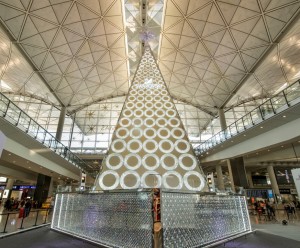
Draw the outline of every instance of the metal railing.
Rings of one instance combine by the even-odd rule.
[[[26,214],[24,209],[19,211],[15,212],[0,213],[0,237],[6,234],[20,231],[20,230],[51,223],[52,215],[51,209],[47,208],[49,209],[42,209],[32,210]]]
[[[7,121],[25,133],[39,142],[64,158],[78,168],[84,171],[89,172],[90,170],[88,166],[84,161],[69,150],[69,148],[64,145],[58,140],[50,133],[44,128],[40,125],[27,114],[22,110],[8,98],[0,92],[0,116]]]
[[[300,79],[288,87],[272,97],[233,123],[228,126],[225,130],[221,131],[204,142],[194,149],[197,154],[201,154],[229,139],[233,137],[250,128],[259,124],[263,121],[273,116],[278,114],[292,106],[293,106],[300,102]]]

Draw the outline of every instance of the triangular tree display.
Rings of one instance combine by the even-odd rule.
[[[171,189],[200,191],[204,189],[206,182],[198,160],[188,139],[181,120],[158,67],[149,47],[146,47],[130,88],[116,127],[108,153],[102,164],[103,168],[102,173],[98,176],[97,189],[107,190],[122,189],[155,188],[164,188]]]

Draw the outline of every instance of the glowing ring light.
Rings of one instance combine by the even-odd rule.
[[[176,111],[172,109],[168,109],[166,112],[166,115],[171,118],[176,116]]]
[[[139,117],[143,116],[144,113],[145,112],[140,109],[136,109],[135,111],[134,109],[134,116]]]
[[[175,143],[175,148],[177,152],[182,153],[187,153],[190,149],[190,143],[188,141],[184,140],[177,140]],[[184,143],[186,147],[185,149],[181,149],[179,146],[180,143]]]
[[[141,178],[141,182],[144,188],[160,188],[161,186],[161,178],[160,174],[159,174],[155,171],[147,171],[144,173],[143,174]],[[150,175],[155,175],[157,180],[157,184],[153,186],[148,186],[146,183],[146,177]]]
[[[143,120],[140,118],[134,118],[132,121],[132,125],[135,127],[141,127],[143,124]]]
[[[120,184],[123,189],[134,189],[139,188],[140,184],[140,178],[139,174],[135,171],[126,171],[121,175],[120,180]],[[136,183],[132,186],[127,186],[124,181],[126,176],[128,176],[129,175],[133,175],[136,179]]]
[[[144,121],[144,125],[147,127],[153,127],[155,124],[155,119],[153,118],[146,118]],[[151,122],[153,123],[148,123]]]
[[[189,171],[195,169],[197,165],[197,161],[195,157],[193,155],[189,154],[182,154],[181,156],[180,154],[179,160],[179,164],[182,169]],[[192,159],[193,163],[190,167],[189,165],[189,167],[184,165],[183,160],[186,157],[188,157]]]
[[[125,151],[126,147],[126,144],[124,140],[120,139],[116,139],[112,142],[111,147],[112,151],[116,153],[120,153],[124,151]],[[122,143],[122,145],[123,147],[118,149],[118,148],[115,147],[116,143]]]
[[[135,101],[136,100],[135,96],[129,96],[128,99],[130,101]]]
[[[127,144],[127,149],[132,153],[136,153],[142,150],[142,142],[139,140],[138,140],[132,139],[134,140],[130,140]],[[134,149],[130,146],[134,143],[138,144],[139,147],[135,149]]]
[[[177,118],[171,118],[168,120],[168,124],[172,127],[176,127],[180,126],[180,120]],[[177,123],[174,123],[175,122]]]
[[[174,144],[169,140],[161,140],[159,143],[159,147],[160,151],[162,151],[164,153],[169,153],[173,151],[174,149]],[[170,148],[168,149],[163,148],[163,144],[166,143],[168,143],[170,146]]]
[[[123,111],[123,115],[126,117],[131,117],[133,115],[133,111],[131,109],[127,109]]]
[[[143,147],[144,151],[146,151],[148,153],[153,153],[158,149],[158,145],[156,141],[154,140],[147,140],[143,142]],[[154,144],[154,148],[153,149],[149,149],[147,146],[148,143],[150,143]]]
[[[170,171],[168,170],[173,170],[177,168],[178,166],[178,160],[176,156],[172,154],[164,154],[161,158],[161,164],[164,169]],[[165,162],[166,157],[167,158],[169,157],[173,158],[174,162],[174,165],[172,166],[167,166]]]
[[[105,161],[106,163],[107,168],[109,168],[111,170],[116,170],[120,168],[121,168],[121,167],[123,163],[123,158],[120,154],[116,153],[112,153],[108,155]],[[114,157],[118,157],[120,161],[117,165],[111,165],[110,160],[110,159]]]
[[[127,127],[131,125],[131,119],[124,117],[120,119],[120,125],[123,127]],[[129,122],[126,124],[123,122],[125,121]]]
[[[137,99],[137,101],[144,101],[144,97],[143,96],[139,96],[135,99]]]
[[[167,95],[168,92],[165,90],[163,90],[159,93],[161,93],[161,95]]]
[[[164,128],[159,128],[157,134],[161,139],[168,139],[169,138],[171,134],[168,128],[166,128],[162,127]],[[162,135],[162,132],[166,132],[168,134],[164,136],[165,135]]]
[[[160,102],[155,102],[154,106],[156,107],[154,108],[161,109],[163,106],[164,105]]]
[[[205,186],[205,180],[203,176],[199,173],[195,171],[189,171],[186,173],[185,174],[183,178],[184,184],[187,189],[194,191],[201,191]],[[200,180],[200,186],[198,187],[192,187],[189,183],[188,181],[188,177],[192,175],[197,176]]]
[[[171,132],[172,136],[176,139],[182,139],[184,137],[185,133],[183,129],[181,128],[173,128]],[[177,131],[181,132],[181,134],[177,136],[175,133]]]
[[[148,117],[153,117],[154,115],[154,111],[150,109],[147,109],[145,112],[145,116]]]
[[[139,128],[134,128],[130,130],[130,134],[131,138],[138,139],[142,137],[143,133],[141,129]]]
[[[163,96],[162,99],[163,101],[168,102],[172,99],[168,96]]]
[[[128,169],[131,170],[135,170],[139,168],[140,168],[140,167],[142,163],[141,157],[139,155],[132,153],[134,154],[129,154],[125,156],[124,162],[124,166]],[[129,165],[128,162],[128,161],[131,157],[135,157],[137,160],[137,164],[134,166]]]
[[[160,160],[158,156],[154,154],[149,154],[145,155],[142,159],[142,163],[143,167],[147,169],[148,170],[154,170],[158,168],[160,164]],[[155,159],[156,161],[155,165],[153,166],[149,166],[146,161],[148,161],[146,160],[150,157],[151,157]]]
[[[162,117],[156,119],[156,125],[160,127],[164,127],[168,125],[166,124],[168,124],[166,119],[164,118],[160,118]]]
[[[152,102],[153,101],[153,97],[149,95],[148,94],[145,98],[145,102],[146,101]]]
[[[155,111],[155,115],[158,117],[163,117],[164,116],[166,112],[162,109],[159,109]]]
[[[134,96],[137,95],[138,92],[135,90],[131,90],[130,94]]]
[[[148,129],[147,127],[144,131],[144,136],[148,139],[152,139],[157,135],[157,131],[153,128],[149,127]],[[148,132],[151,131],[153,132],[153,135],[149,135]]]
[[[116,134],[117,138],[122,139],[124,139],[128,137],[129,133],[129,132],[127,128],[118,128],[116,132]],[[126,133],[123,135],[120,134],[122,130],[124,132]]]
[[[146,102],[145,105],[146,108],[152,109],[153,107],[154,106],[152,102]]]
[[[152,91],[148,89],[146,92],[147,97],[148,96],[153,95],[153,92]],[[153,100],[153,97],[152,98]]]
[[[160,92],[156,89],[153,91],[153,95],[157,95],[155,96],[159,95]]]
[[[165,173],[164,173],[163,177],[162,181],[163,179],[163,184],[165,188],[170,189],[181,189],[183,185],[183,181],[181,176],[178,172],[174,171],[169,171]],[[168,184],[167,182],[167,178],[171,176],[172,176],[172,175],[177,177],[178,181],[179,181],[178,185],[173,187]]]
[[[132,102],[127,102],[126,104],[126,108],[131,109],[136,105]]]
[[[164,104],[164,108],[169,109],[173,108],[173,104],[170,102],[165,102]]]
[[[139,85],[137,84],[133,85],[132,84],[132,89],[137,90],[139,89]],[[136,73],[139,75],[141,73]]]
[[[116,188],[118,186],[119,182],[119,174],[115,171],[110,170],[102,172],[99,178],[99,185],[101,189],[106,190],[112,190]],[[115,178],[115,183],[113,185],[109,186],[104,185],[103,180],[105,176],[107,176],[108,175],[113,175]]]
[[[142,102],[138,102],[135,104],[136,108],[140,109],[144,108],[144,103]]]
[[[139,97],[140,96],[143,96],[145,94],[144,90],[141,90],[141,88],[138,92]]]

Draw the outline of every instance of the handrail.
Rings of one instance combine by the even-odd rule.
[[[298,80],[275,95],[271,97],[265,101],[260,105],[237,120],[231,124],[225,129],[217,133],[195,148],[195,151],[198,155],[203,153],[217,145],[218,145],[248,129],[275,115],[300,102],[300,80]]]
[[[38,141],[45,146],[49,148],[56,153],[60,155],[75,166],[81,170],[87,173],[92,172],[87,164],[80,158],[72,152],[55,137],[21,109],[8,98],[4,94],[0,93],[0,115],[1,117],[15,126],[31,137]]]

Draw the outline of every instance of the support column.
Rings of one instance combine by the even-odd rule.
[[[46,200],[48,196],[49,189],[51,180],[51,177],[42,174],[38,174],[38,175],[35,192],[34,193],[34,200],[38,202],[37,207],[41,207],[42,205]]]
[[[236,190],[235,192],[235,187],[233,177],[231,166],[230,160],[228,159],[227,158],[227,163],[229,175],[229,177],[231,184],[231,189],[235,194]]]
[[[275,197],[277,201],[277,197],[280,196],[280,193],[276,178],[274,171],[274,169],[272,165],[268,165],[267,167],[267,171],[271,182],[271,186],[276,197]]]
[[[249,188],[249,184],[247,179],[246,172],[244,164],[243,157],[236,157],[238,158],[230,159],[229,159],[231,167],[232,174],[234,185],[239,187],[248,188]]]
[[[6,192],[8,193],[4,196],[5,195],[1,196],[5,199],[6,197],[6,199],[10,199],[12,190],[15,180],[15,179],[8,178],[5,189],[4,193]]]
[[[220,122],[221,128],[222,131],[226,129],[227,127],[226,120],[224,112],[224,109],[218,109],[219,118]]]
[[[223,178],[222,167],[221,165],[216,165],[217,180],[218,184],[218,189],[223,191],[224,190],[225,190],[224,182]]]
[[[63,129],[65,118],[66,111],[66,107],[63,106],[61,109],[61,110],[58,123],[56,134],[56,139],[60,141],[61,141],[61,140]]]
[[[52,197],[53,195],[53,182],[54,180],[52,176],[51,178],[48,192],[48,197]]]
[[[252,177],[252,172],[250,171],[247,172],[247,177],[249,185],[250,188],[254,188]]]

